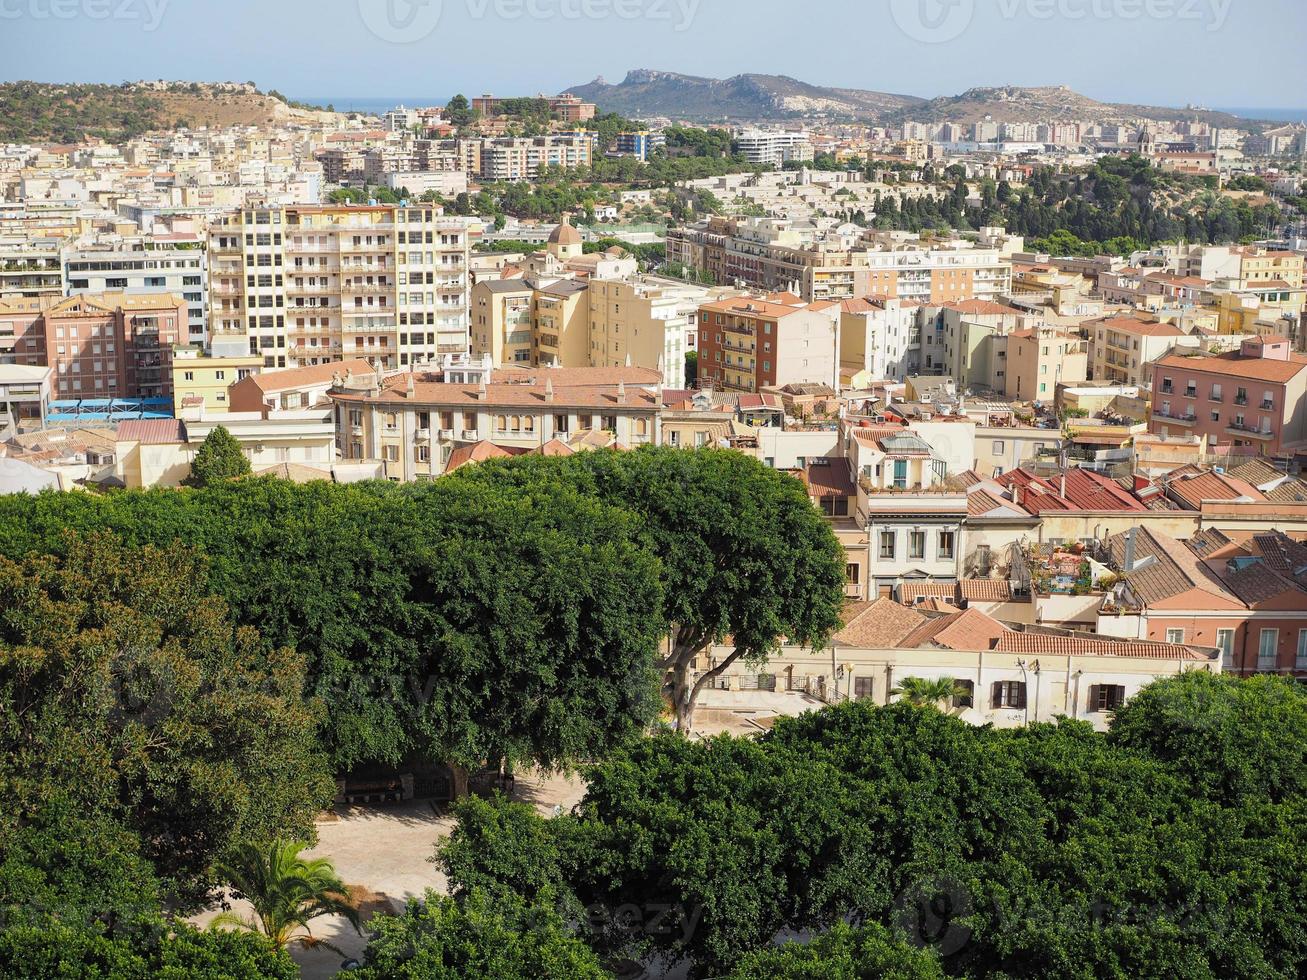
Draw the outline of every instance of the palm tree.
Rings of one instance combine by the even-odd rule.
[[[230,859],[219,864],[217,870],[238,896],[248,899],[253,906],[253,914],[244,918],[231,911],[225,911],[213,920],[211,927],[226,926],[266,934],[279,952],[294,944],[311,948],[319,946],[340,953],[334,945],[312,936],[308,922],[324,915],[341,915],[361,932],[358,913],[347,897],[347,889],[331,862],[322,858],[307,860],[299,855],[308,845],[302,842],[276,840],[264,846],[247,842],[240,845]]]
[[[917,677],[904,677],[890,693],[909,703],[919,706],[931,705],[938,706],[939,702],[959,696],[966,696],[969,692],[951,677],[928,679]]]

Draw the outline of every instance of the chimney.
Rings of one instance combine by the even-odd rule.
[[[626,404],[626,391],[624,383],[619,380],[617,388],[617,404]]]
[[[483,376],[480,382],[477,395],[477,399],[480,401],[486,401],[488,397],[487,385],[484,376]]]
[[[546,378],[544,397],[545,403],[553,403],[555,396],[552,382],[552,378]]]
[[[1012,498],[1014,505],[1020,506],[1021,496],[1021,487],[1019,483],[1013,482],[1011,486]]]
[[[415,377],[414,372],[410,371],[407,378],[406,393],[406,398],[413,399],[415,396]]]
[[[1066,497],[1066,479],[1065,472],[1063,472],[1060,478],[1060,485],[1059,494],[1064,500]]]
[[[1135,544],[1134,542],[1135,528],[1131,527],[1126,533],[1125,553],[1123,567],[1124,573],[1128,573],[1133,570],[1134,564]]]

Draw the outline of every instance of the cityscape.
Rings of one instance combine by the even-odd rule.
[[[0,978],[709,980],[908,978],[1291,978],[1307,973],[1307,211],[1306,9],[1292,0],[896,0],[799,6],[790,0],[335,0],[325,3],[0,2],[0,705]]]

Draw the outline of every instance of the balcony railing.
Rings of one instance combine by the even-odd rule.
[[[1191,414],[1174,414],[1158,411],[1154,413],[1154,418],[1165,421],[1185,425],[1191,425],[1195,424],[1197,420],[1195,415]]]
[[[1247,436],[1260,439],[1269,440],[1275,437],[1272,431],[1263,430],[1250,425],[1231,422],[1226,428],[1226,431],[1232,434]]]

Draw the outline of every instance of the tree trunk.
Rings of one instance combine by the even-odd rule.
[[[691,669],[694,661],[701,649],[687,648],[676,648],[664,663],[667,671],[664,687],[672,706],[675,730],[687,735],[691,734],[695,704],[700,691],[745,653],[744,649],[737,647],[719,663],[696,679],[692,679]]]

